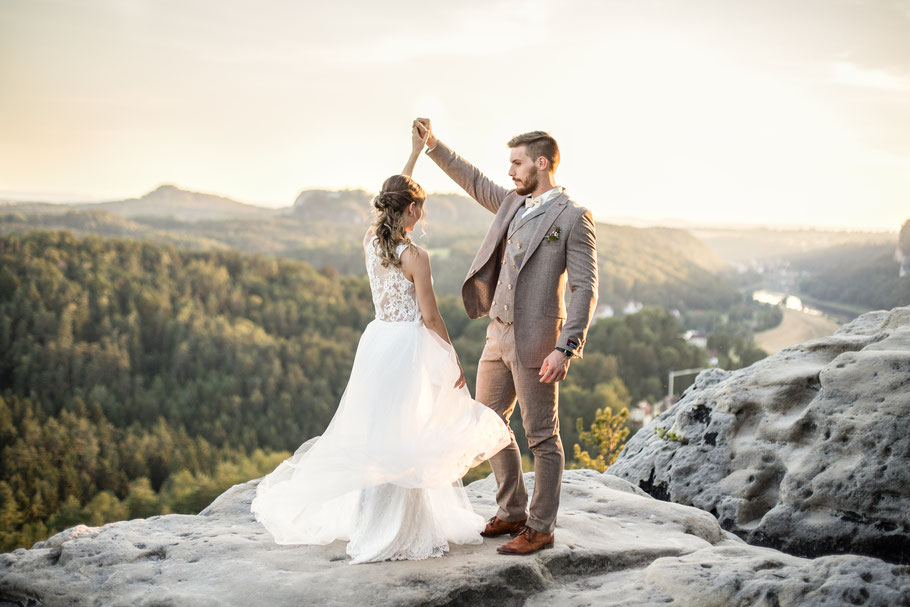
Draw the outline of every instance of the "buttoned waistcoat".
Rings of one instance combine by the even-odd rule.
[[[510,308],[513,317],[517,354],[522,366],[539,367],[556,346],[570,349],[582,357],[584,344],[597,299],[598,274],[594,223],[590,211],[574,202],[563,192],[529,215],[527,222],[513,222],[528,197],[498,185],[440,141],[428,154],[468,195],[495,215],[462,286],[462,296],[467,316],[477,318],[490,314],[499,281],[504,278],[512,283]],[[521,244],[523,252],[511,272],[502,270],[508,247]],[[508,243],[510,224],[520,229],[528,227],[526,238]],[[569,309],[565,307],[564,296],[567,284],[571,294]]]
[[[515,298],[515,287],[521,267],[537,226],[549,204],[549,200],[548,203],[524,215],[524,208],[520,209],[515,214],[507,229],[503,249],[503,255],[500,263],[499,274],[489,312],[490,316],[507,323],[514,322]]]

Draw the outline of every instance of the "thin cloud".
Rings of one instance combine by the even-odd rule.
[[[910,78],[892,73],[883,69],[873,69],[865,68],[851,62],[836,62],[831,67],[831,80],[837,84],[867,88],[894,90],[910,90]]]

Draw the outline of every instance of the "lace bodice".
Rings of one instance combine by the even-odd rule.
[[[370,283],[376,318],[381,320],[393,322],[414,321],[420,320],[421,316],[416,296],[416,286],[404,276],[400,269],[393,266],[383,267],[379,256],[376,251],[376,236],[373,236],[366,246],[366,267]],[[396,248],[396,254],[400,255],[407,245],[403,243]]]

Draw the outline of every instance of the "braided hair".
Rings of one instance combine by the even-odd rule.
[[[396,252],[396,247],[403,242],[410,246],[412,243],[404,225],[406,210],[412,202],[417,204],[422,210],[426,195],[422,187],[406,175],[393,175],[384,182],[380,191],[372,202],[376,217],[372,225],[377,236],[378,254],[384,267],[391,265],[397,268],[401,268],[401,261]]]

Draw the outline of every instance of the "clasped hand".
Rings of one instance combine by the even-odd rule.
[[[432,130],[430,118],[416,118],[412,123],[412,144],[415,150],[421,150],[424,144],[431,148],[435,147],[437,141]]]
[[[412,153],[418,153],[423,150],[423,149],[426,144],[430,134],[428,129],[424,128],[422,124],[416,120],[412,124]]]

